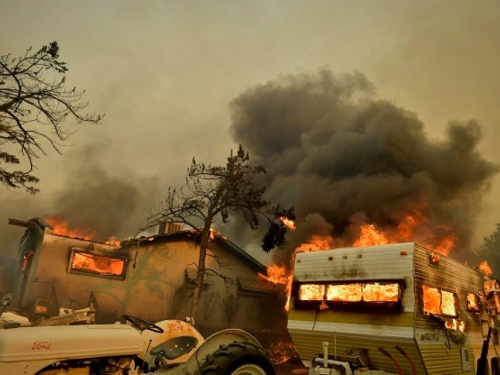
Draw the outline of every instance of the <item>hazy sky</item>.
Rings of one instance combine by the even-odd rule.
[[[11,191],[0,187],[0,235],[5,235],[8,217],[23,219],[65,211],[86,210],[98,201],[102,186],[128,186],[125,196],[113,196],[83,216],[99,216],[98,223],[123,221],[133,228],[139,216],[145,216],[150,206],[162,197],[161,188],[181,183],[193,155],[201,161],[220,164],[235,145],[229,132],[231,122],[229,103],[248,89],[289,74],[316,72],[324,67],[336,74],[361,72],[375,85],[377,97],[414,112],[424,124],[427,135],[437,141],[443,138],[449,121],[476,119],[484,132],[479,148],[486,160],[499,164],[500,72],[500,1],[447,0],[433,1],[380,0],[362,1],[269,1],[146,1],[0,0],[0,54],[21,55],[29,45],[36,48],[55,40],[59,42],[61,59],[69,64],[68,83],[84,90],[91,109],[105,114],[102,125],[81,127],[62,157],[48,149],[49,156],[39,161],[37,173],[42,191],[37,197],[27,197],[23,191]],[[475,232],[477,242],[495,229],[495,223],[500,221],[500,176],[496,176],[490,192],[478,209],[481,213]],[[79,203],[68,207],[64,205],[79,193]],[[120,206],[114,215],[98,208]]]

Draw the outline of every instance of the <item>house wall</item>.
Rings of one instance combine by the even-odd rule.
[[[128,244],[121,248],[53,235],[46,233],[31,266],[24,301],[24,308],[32,313],[36,299],[51,300],[51,314],[57,314],[57,306],[62,306],[71,300],[73,309],[87,307],[92,292],[101,313],[96,317],[102,321],[114,321],[124,314],[134,315],[153,322],[165,319],[183,319],[192,314],[192,306],[191,297],[195,287],[186,279],[186,268],[194,268],[198,260],[198,248],[194,239],[166,241],[160,237],[155,237],[153,241],[146,239]],[[217,276],[208,276],[200,304],[198,322],[204,334],[208,334],[224,328],[234,327],[251,330],[261,329],[264,325],[261,318],[263,312],[267,307],[262,305],[262,299],[255,295],[245,295],[238,293],[236,277],[257,277],[255,270],[249,265],[213,244],[209,250],[206,266],[234,281],[229,284]],[[113,279],[91,275],[84,275],[67,272],[72,248],[98,251],[112,255],[129,256],[125,279]]]

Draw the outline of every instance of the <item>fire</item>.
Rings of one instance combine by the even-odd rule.
[[[311,285],[301,285],[299,289],[299,299],[301,300],[320,301],[324,299],[325,290],[325,286],[323,285],[319,285],[313,284]]]
[[[428,220],[424,218],[420,213],[415,213],[414,216],[409,215],[402,220],[396,228],[389,228],[385,230],[376,226],[375,224],[362,224],[359,229],[360,233],[358,239],[357,238],[351,246],[358,247],[389,244],[391,243],[410,242],[415,241],[443,255],[448,255],[455,245],[457,238],[451,227],[442,225],[432,228]]]
[[[364,283],[322,284],[303,284],[299,286],[298,300],[303,301],[314,301],[353,302],[397,302],[399,297],[399,284],[395,283],[391,283],[383,284],[375,282]]]
[[[52,234],[62,236],[73,238],[80,239],[87,241],[96,241],[96,232],[92,230],[88,229],[80,229],[70,228],[70,223],[58,215],[53,217],[47,217],[42,219],[51,225],[52,229]],[[107,245],[111,245],[117,247],[121,246],[121,242],[114,236],[112,236],[105,242]]]
[[[417,242],[425,247],[429,248],[442,255],[448,255],[455,245],[457,238],[451,227],[443,225],[434,225],[429,218],[429,208],[426,202],[409,204],[406,209],[395,213],[394,217],[399,219],[398,225],[382,226],[372,223],[363,222],[351,228],[357,234],[355,238],[336,238],[326,235],[312,235],[308,241],[295,248],[290,264],[294,264],[296,253],[303,252],[319,251],[347,246],[360,247],[406,242]],[[288,294],[291,292],[292,273],[286,267],[275,265],[268,268],[268,276],[259,275],[271,282],[286,285]],[[371,293],[373,301],[381,299],[385,301],[398,301],[398,286],[378,286],[372,285],[369,292],[365,291],[362,293]],[[438,292],[436,297],[431,290],[424,292],[424,302],[427,306],[428,313],[432,314],[441,309],[440,304],[442,298],[445,304],[451,304],[450,300],[446,302],[447,294]],[[335,300],[335,293],[344,293],[344,291],[332,289],[326,291],[328,300]],[[282,222],[290,229],[296,229],[294,222],[285,218],[281,218]],[[349,290],[353,299],[357,298],[355,291]],[[441,311],[441,313],[450,313],[454,311]],[[439,304],[434,300],[439,297]],[[368,294],[365,298],[370,301]],[[439,261],[438,254],[435,261]],[[447,310],[445,305],[442,310]],[[309,293],[304,289],[303,293]]]
[[[373,224],[363,224],[360,229],[360,235],[358,239],[354,242],[352,246],[355,247],[369,246],[377,244],[377,245],[381,245],[391,243],[387,237],[384,233],[377,230]]]
[[[424,285],[422,286],[423,294],[423,301],[424,313],[434,315],[440,316],[444,315],[449,316],[456,316],[457,313],[454,294],[437,288],[429,287]]]
[[[107,245],[111,245],[116,247],[120,247],[121,246],[121,242],[114,236],[111,236],[106,242]]]
[[[337,243],[332,237],[328,236],[323,236],[313,235],[308,242],[303,244],[299,246],[295,249],[294,253],[306,252],[319,251],[324,250],[331,249],[341,242]]]
[[[291,292],[291,288],[293,279],[293,275],[287,271],[285,267],[276,265],[273,265],[267,268],[267,276],[262,274],[258,273],[258,276],[266,280],[275,284],[281,284],[286,286],[285,292],[287,296],[287,301],[285,305],[285,308],[288,312],[289,308],[290,298]]]
[[[492,275],[493,273],[493,272],[487,261],[482,261],[478,264],[477,268],[479,271],[487,275]]]
[[[467,306],[467,310],[470,311],[479,312],[480,309],[479,304],[478,297],[476,294],[472,293],[467,293],[466,300]]]
[[[458,331],[462,333],[466,332],[465,331],[466,322],[462,320],[452,319],[445,321],[445,327],[448,329]]]
[[[125,264],[123,260],[110,258],[111,257],[100,256],[91,254],[87,254],[75,252],[73,256],[72,263],[72,269],[92,271],[99,273],[114,275],[121,275],[123,272]]]
[[[332,285],[328,285],[327,292],[327,300],[337,301],[358,302],[362,300],[363,293],[362,284],[356,283],[354,284]]]
[[[279,220],[290,230],[295,230],[296,228],[295,223],[294,221],[289,219],[286,217],[280,217]]]
[[[58,216],[53,217],[48,217],[43,220],[47,222],[52,226],[53,230],[52,229],[52,234],[74,238],[82,239],[88,241],[93,241],[95,238],[95,231],[88,230],[82,229],[70,229],[69,224],[67,221]]]

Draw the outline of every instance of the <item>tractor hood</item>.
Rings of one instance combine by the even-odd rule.
[[[23,327],[0,330],[0,373],[3,373],[4,367],[17,362],[38,364],[51,363],[57,360],[103,357],[140,354],[143,350],[143,341],[139,332],[134,328],[128,325],[116,324],[104,325],[43,326],[39,327]]]

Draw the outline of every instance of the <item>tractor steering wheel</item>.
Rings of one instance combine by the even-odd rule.
[[[164,330],[160,327],[150,322],[140,318],[133,316],[124,314],[123,317],[126,321],[130,322],[134,327],[141,331],[148,330],[149,330],[156,333],[164,333]]]

